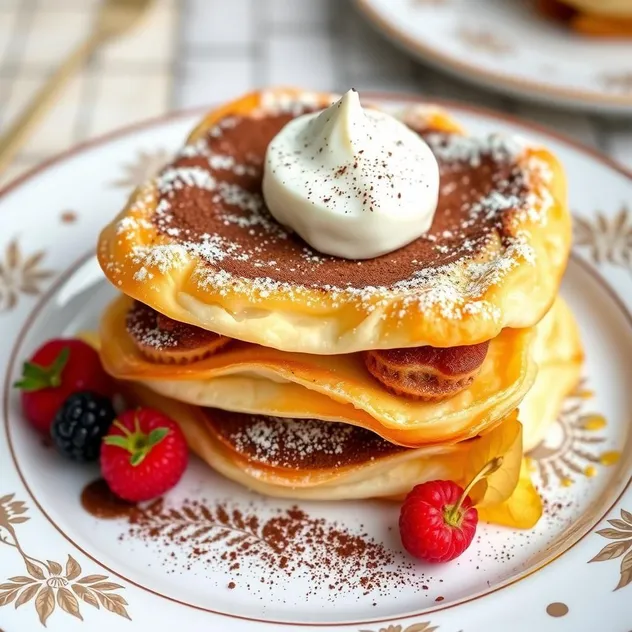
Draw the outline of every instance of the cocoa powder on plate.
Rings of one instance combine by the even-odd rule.
[[[253,505],[241,506],[225,502],[209,503],[193,500],[186,500],[172,508],[161,499],[137,507],[128,514],[128,527],[120,539],[131,541],[141,541],[148,545],[157,544],[163,556],[163,563],[172,566],[171,570],[189,571],[201,562],[214,570],[221,569],[229,576],[228,588],[233,589],[246,578],[256,578],[255,584],[267,587],[288,583],[297,576],[308,577],[309,588],[305,598],[324,592],[330,601],[353,592],[358,597],[371,594],[385,595],[400,587],[413,587],[424,591],[431,580],[416,564],[400,552],[389,548],[363,532],[355,532],[341,524],[312,516],[297,506],[285,509],[266,510],[266,515]],[[253,584],[245,584],[251,592],[256,591]],[[261,592],[262,598],[269,595],[269,589]],[[179,553],[173,556],[174,547]]]

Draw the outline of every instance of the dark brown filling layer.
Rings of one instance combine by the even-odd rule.
[[[468,139],[458,135],[426,130],[419,131],[429,142],[438,159],[441,175],[441,194],[431,229],[427,234],[395,252],[360,262],[323,255],[315,251],[299,237],[280,226],[266,209],[261,192],[264,157],[269,142],[292,117],[286,114],[254,118],[230,118],[214,127],[199,141],[184,152],[159,178],[160,200],[153,221],[158,231],[186,247],[202,244],[195,252],[210,268],[231,276],[319,288],[329,286],[341,288],[392,287],[400,282],[413,280],[423,270],[448,264],[462,258],[478,257],[486,249],[503,247],[515,232],[514,217],[528,206],[525,176],[510,146],[502,141]]]
[[[474,381],[475,373],[454,377],[446,377],[430,371],[426,368],[404,367],[398,368],[381,363],[374,355],[365,354],[365,365],[370,374],[378,380],[382,386],[394,394],[399,396],[421,401],[436,401],[449,398],[468,387]]]
[[[426,370],[436,371],[447,377],[457,377],[469,374],[480,368],[486,357],[489,346],[489,340],[479,344],[446,348],[438,348],[429,346],[373,351],[369,353],[379,357],[381,364],[397,369],[405,368],[412,369],[416,367],[422,372]]]
[[[138,346],[153,349],[157,351],[193,351],[207,346],[221,338],[218,334],[187,324],[178,322],[159,313],[143,303],[136,301],[127,315],[126,322],[127,330]]]
[[[229,448],[247,460],[264,466],[294,470],[323,470],[363,464],[372,460],[389,456],[408,449],[390,443],[368,430],[347,424],[310,419],[292,419],[235,413],[211,408],[204,410],[206,420],[217,438]]]
[[[487,354],[489,341],[474,345],[445,348],[427,346],[366,352],[367,358],[375,360],[368,365],[371,374],[391,388],[402,387],[401,395],[432,396],[442,393],[448,394],[462,390],[459,386],[459,378],[469,376],[480,368]],[[218,334],[184,323],[180,323],[160,314],[147,305],[136,301],[126,316],[127,331],[139,347],[152,349],[156,351],[194,351],[205,347],[219,338]]]

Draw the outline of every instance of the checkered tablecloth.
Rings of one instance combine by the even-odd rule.
[[[4,183],[41,161],[77,143],[126,124],[161,114],[170,109],[173,92],[173,69],[179,25],[179,17],[176,0],[157,0],[155,5],[143,21],[131,34],[109,44],[89,61],[85,67],[70,83],[55,107],[39,126],[36,132],[1,179]],[[99,0],[0,0],[0,130],[4,128],[24,107],[48,74],[90,31]]]
[[[79,142],[121,126],[175,109],[208,104],[227,99],[254,88],[272,84],[296,85],[317,89],[393,90],[454,99],[484,105],[543,123],[596,147],[632,169],[632,122],[564,112],[517,101],[471,87],[419,64],[383,40],[354,9],[350,0],[157,0],[149,15],[135,30],[101,50],[71,82],[60,101],[6,173],[0,175],[0,185],[44,159]],[[99,0],[0,0],[0,130],[20,111],[48,73],[90,29]]]

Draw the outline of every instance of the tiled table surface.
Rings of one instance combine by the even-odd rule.
[[[97,54],[69,86],[61,100],[8,172],[0,176],[2,184],[39,161],[72,145],[112,129],[174,109],[201,106],[228,99],[253,88],[273,84],[296,85],[317,89],[342,90],[349,88],[408,92],[483,105],[534,120],[604,151],[632,169],[632,120],[613,119],[594,115],[576,114],[510,99],[470,86],[423,66],[384,41],[355,10],[349,0],[156,0],[156,5],[138,29]],[[89,29],[99,0],[0,0],[0,130],[23,106],[49,70]]]

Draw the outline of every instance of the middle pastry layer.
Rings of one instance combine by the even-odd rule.
[[[153,361],[141,353],[126,326],[127,317],[134,303],[126,297],[120,297],[106,310],[101,327],[101,355],[106,370],[117,379],[138,382],[161,394],[186,403],[240,412],[283,417],[308,418],[345,422],[369,429],[393,443],[413,447],[437,443],[456,442],[473,437],[493,427],[516,408],[534,382],[537,367],[531,353],[535,334],[534,328],[517,330],[506,329],[489,343],[489,348],[476,378],[461,392],[441,401],[418,401],[390,392],[368,372],[362,353],[328,356],[286,352],[237,341],[217,349],[209,356],[184,364],[164,364]]]

